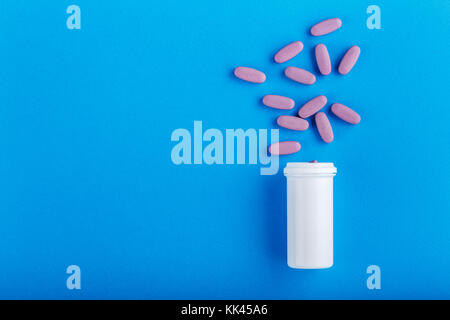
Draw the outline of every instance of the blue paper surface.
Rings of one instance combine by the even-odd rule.
[[[110,1],[89,0],[55,1],[2,0],[0,12],[0,298],[77,299],[111,298],[184,299],[345,299],[450,298],[450,153],[449,62],[450,2],[445,0],[413,1],[276,1],[272,0]],[[203,129],[216,128],[225,134],[226,129],[276,129],[275,117],[285,114],[295,115],[302,103],[319,94],[354,108],[363,117],[360,125],[352,126],[331,115],[327,104],[326,110],[334,130],[335,141],[328,145],[321,141],[313,125],[306,133],[280,129],[280,140],[298,140],[303,146],[299,153],[281,158],[278,175],[260,176],[260,165],[175,165],[171,159],[173,131],[182,127],[193,133],[194,121],[202,121]],[[334,162],[338,170],[334,186],[334,225],[335,265],[329,270],[293,270],[286,265],[286,205],[284,167],[286,162],[315,160]],[[312,50],[317,43],[327,44],[333,65],[331,76],[318,76],[315,86],[302,86],[283,77],[285,66],[298,66],[317,73]],[[265,71],[268,81],[260,85],[246,83],[231,76],[234,67],[242,65]],[[351,45],[360,45],[362,53],[356,67],[345,77],[337,73],[337,63]],[[291,96],[298,104],[292,111],[271,110],[260,103],[265,93]],[[342,29],[317,39],[307,32],[314,23],[332,17],[342,18]],[[298,56],[282,65],[273,62],[273,53],[296,39],[306,46]],[[66,289],[66,267],[77,264],[82,270],[82,290]],[[81,30],[68,30],[66,7],[74,4],[81,8]],[[381,290],[368,290],[366,267],[377,264],[381,270]],[[369,30],[366,25],[368,5],[378,5],[381,10],[381,29]]]

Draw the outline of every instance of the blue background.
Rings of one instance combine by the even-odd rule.
[[[0,298],[77,299],[81,298],[238,299],[311,299],[450,298],[450,173],[448,85],[449,61],[450,2],[445,0],[413,1],[276,1],[272,0],[112,1],[87,0],[59,1],[2,0],[0,12]],[[301,133],[280,129],[280,139],[301,141],[301,152],[281,158],[281,168],[289,161],[333,161],[339,170],[335,180],[335,266],[327,270],[293,270],[286,266],[286,228],[285,179],[281,172],[274,176],[260,176],[260,165],[174,165],[171,161],[171,132],[179,127],[193,130],[193,120],[201,120],[206,128],[274,128],[277,115],[295,114],[299,107],[287,112],[267,108],[259,102],[264,94],[290,95],[300,105],[317,94],[326,94],[330,102],[341,102],[359,111],[363,120],[359,126],[351,126],[330,115],[336,141],[328,145],[322,142],[313,128]],[[334,69],[331,76],[318,78],[316,85],[306,87],[286,79],[281,73],[288,64],[316,71],[312,50],[320,41],[328,45]],[[240,65],[255,67],[267,73],[268,80],[262,85],[249,84],[232,77],[232,69]],[[340,31],[317,39],[308,35],[308,29],[317,21],[337,16],[344,20]],[[363,49],[359,62],[347,77],[336,73],[337,62],[353,43]],[[306,47],[300,55],[283,65],[273,64],[272,57],[279,48],[295,40],[301,40]],[[82,271],[82,291],[69,291],[66,287],[66,266],[78,264]],[[382,273],[381,290],[366,289],[366,267],[379,264]],[[75,3],[82,9],[82,30],[68,30],[66,8]],[[366,8],[373,3],[381,7],[382,30],[368,30]]]

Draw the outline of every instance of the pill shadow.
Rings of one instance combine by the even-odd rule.
[[[289,91],[294,92],[303,86],[305,86],[291,79],[286,76],[285,71],[289,66],[297,67],[297,66],[291,63],[292,64],[287,64],[283,66],[282,70],[280,72],[280,76],[283,81],[290,87]],[[288,95],[286,96],[290,97],[290,95]]]
[[[268,58],[268,62],[269,62],[274,65],[282,65],[278,63],[274,60],[275,54],[284,46],[280,46],[278,49],[274,50],[271,51],[269,56]]]
[[[328,114],[327,115],[330,121],[330,123],[332,123],[333,128],[335,127],[340,129],[341,128],[346,128],[356,126],[343,120],[338,117],[332,112],[331,111],[331,107],[330,110]]]
[[[277,119],[279,115],[281,115],[280,111],[282,112],[284,110],[279,110],[274,108],[269,107],[265,105],[264,106],[263,100],[264,96],[260,96],[262,97],[258,97],[256,102],[258,106],[265,110],[269,110],[267,112],[271,115],[273,115],[275,120],[273,122],[272,120],[272,125],[277,125],[276,123],[276,119]],[[275,92],[274,94],[276,94]]]
[[[279,126],[277,122],[277,120],[280,115],[276,116],[272,121],[272,126],[276,128],[277,129],[281,129],[283,128]]]
[[[333,131],[333,135],[335,135],[335,129],[346,125],[341,123],[345,121],[343,121],[334,115],[331,111],[331,107],[326,107],[319,111],[325,113],[330,123],[331,127]],[[310,117],[311,119],[311,125],[313,130],[316,137],[321,143],[328,144],[323,141],[317,128],[317,125],[315,120],[315,116],[314,115]]]
[[[348,50],[350,47],[350,46],[344,50],[339,54],[338,54],[334,56],[336,57],[333,62],[334,70],[340,75],[339,71],[339,67],[340,63]]]
[[[241,79],[237,77],[234,73],[234,68],[229,72],[229,76],[230,80],[231,80],[236,83],[240,86],[243,87],[241,86],[252,88],[250,87],[255,87],[255,84]]]
[[[319,142],[324,143],[324,142],[321,137],[317,128],[316,120],[315,119],[315,115],[309,117],[310,121],[310,126],[312,130],[314,135]],[[324,110],[319,110],[322,111]]]
[[[315,46],[313,46],[310,50],[310,54],[313,67],[316,77],[318,76],[322,76],[320,77],[324,76],[322,75],[318,66],[315,54]]]
[[[271,108],[266,106],[265,104],[264,106],[263,100],[264,96],[261,96],[256,98],[257,100],[256,102],[258,106],[262,107],[264,109],[271,109]]]
[[[300,118],[298,114],[298,109],[297,111],[295,107],[291,110],[279,110],[280,112],[276,114],[272,121],[272,124],[275,128],[290,131],[288,132],[292,132],[296,130],[293,130],[289,129],[279,126],[277,121],[280,116],[291,116]],[[289,114],[287,113],[288,111],[289,113]]]
[[[229,73],[229,78],[233,81],[239,84],[240,85],[251,87],[255,87],[255,84],[241,79],[237,77],[234,73],[235,68],[232,68]]]
[[[266,212],[265,215],[266,235],[268,252],[271,258],[278,264],[279,262],[286,263],[287,259],[287,245],[286,204],[286,197],[284,176],[279,173],[275,175],[268,176],[263,185],[264,190],[263,194],[265,195],[264,199]]]
[[[236,68],[234,68],[230,70],[229,73],[229,78],[235,80],[233,79],[237,79],[237,78],[234,73],[234,69]]]
[[[329,111],[327,114],[327,115],[329,119],[331,124],[331,121],[338,123],[338,125],[345,124],[351,125],[350,124],[344,121],[338,117],[332,112],[331,111],[331,107]]]
[[[292,80],[288,79],[286,75],[285,74],[285,69],[289,66],[287,65],[285,66],[281,69],[279,73],[281,78],[283,78],[289,80],[289,82],[292,82]]]

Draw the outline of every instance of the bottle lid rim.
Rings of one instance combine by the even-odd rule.
[[[295,176],[296,175],[320,175],[327,174],[334,175],[337,173],[337,169],[332,162],[319,162],[315,163],[309,162],[292,162],[287,164],[284,170],[284,175],[288,176],[289,175]]]

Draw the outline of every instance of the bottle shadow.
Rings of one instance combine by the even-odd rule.
[[[265,223],[266,228],[268,252],[277,264],[281,263],[286,263],[287,259],[287,248],[286,203],[286,186],[285,177],[281,174],[276,174],[276,175],[264,177],[265,181],[263,185],[264,191]]]

